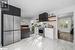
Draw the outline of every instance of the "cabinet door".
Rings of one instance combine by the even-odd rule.
[[[4,19],[3,23],[4,27],[4,31],[13,30],[13,16],[11,15],[4,14],[3,18],[4,17],[3,21]]]
[[[14,42],[18,42],[17,41],[21,40],[21,35],[20,31],[14,31]]]
[[[54,35],[53,37],[54,31],[53,30],[55,29],[52,28],[45,28],[45,37],[47,37],[51,39],[54,39]]]
[[[11,32],[4,32],[3,39],[3,45],[5,46],[10,44],[13,43],[13,31],[9,31]]]
[[[14,16],[14,30],[19,29],[20,29],[20,17]]]

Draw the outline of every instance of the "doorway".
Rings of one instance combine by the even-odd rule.
[[[61,39],[66,41],[73,42],[74,30],[73,15],[73,12],[71,12],[63,14],[58,17],[58,39]]]

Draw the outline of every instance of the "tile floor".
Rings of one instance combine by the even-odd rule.
[[[68,42],[66,43],[65,41],[59,40],[51,40],[47,38],[44,38],[40,36],[34,36],[36,37],[32,37],[25,39],[24,39],[19,42],[6,46],[1,49],[4,50],[74,50],[74,48],[73,44]]]

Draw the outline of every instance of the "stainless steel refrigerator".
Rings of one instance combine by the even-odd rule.
[[[21,35],[20,24],[20,17],[16,16],[14,16],[14,42],[16,42],[20,40],[21,40]]]
[[[3,17],[3,46],[5,46],[11,44],[20,40],[21,39],[20,36],[21,36],[20,33],[20,17],[15,16],[11,15],[4,14]]]

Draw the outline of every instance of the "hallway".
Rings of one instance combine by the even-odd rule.
[[[11,44],[13,45],[6,46],[1,49],[6,50],[73,50],[74,49],[72,44],[68,42],[66,43],[65,41],[59,40],[58,41],[47,39],[49,38],[44,38],[40,36],[36,36],[38,37],[33,37],[25,39],[24,39],[21,41],[17,43]]]

